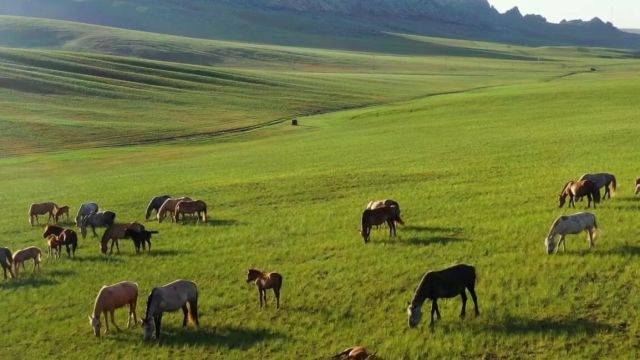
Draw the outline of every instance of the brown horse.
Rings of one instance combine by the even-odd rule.
[[[34,264],[34,272],[37,267],[39,271],[41,259],[42,258],[40,249],[36,247],[29,247],[24,249],[16,251],[13,255],[13,264],[16,277],[18,274],[20,264],[22,264],[23,269],[25,269],[24,262],[25,261],[33,258]]]
[[[404,224],[399,214],[399,209],[395,206],[385,206],[374,209],[365,209],[362,215],[361,229],[360,232],[366,244],[370,240],[371,228],[382,224],[386,222],[388,224],[390,231],[390,236],[396,236],[396,223]]]
[[[198,219],[197,221],[207,222],[207,206],[205,202],[201,200],[189,201],[191,200],[182,200],[177,203],[175,207],[174,214],[174,221],[177,223],[179,220],[180,214],[183,214],[183,224],[185,220],[185,214],[197,214]]]
[[[66,216],[67,223],[69,220],[69,206],[63,206],[61,207],[56,207],[54,211],[55,222],[58,223],[59,223],[59,219],[64,217],[65,214]]]
[[[35,218],[36,222],[39,224],[38,216],[48,214],[49,216],[47,222],[50,220],[55,219],[54,212],[57,207],[56,203],[50,202],[44,203],[35,203],[30,205],[29,212],[29,222],[33,227],[33,219]]]
[[[118,239],[125,239],[130,237],[129,233],[127,233],[127,230],[132,230],[137,232],[141,232],[145,230],[144,226],[136,222],[132,223],[122,224],[115,223],[106,229],[102,237],[101,242],[101,252],[106,255],[108,248],[109,250],[108,243],[110,239],[112,241],[111,245],[110,254],[112,254],[114,245],[116,246],[118,254],[119,252],[119,248]]]
[[[89,316],[90,322],[96,337],[100,337],[100,329],[101,325],[100,318],[101,314],[104,314],[106,328],[105,335],[109,330],[109,321],[106,313],[110,313],[112,324],[119,330],[114,318],[114,310],[124,306],[129,305],[129,319],[127,325],[127,329],[131,324],[131,317],[133,317],[134,323],[134,327],[137,322],[136,309],[138,294],[138,285],[133,282],[124,281],[110,286],[103,286],[96,297],[93,314]]]
[[[357,346],[348,348],[337,354],[330,359],[336,359],[357,360],[371,360],[376,359],[375,353],[371,354],[362,346]]]
[[[43,234],[43,238],[47,239],[49,235],[57,235],[60,241],[61,241],[61,245],[65,245],[67,253],[69,257],[73,257],[77,248],[78,244],[78,239],[77,234],[74,230],[70,229],[65,229],[57,225],[47,225]]]
[[[49,234],[47,238],[48,251],[49,257],[51,257],[52,253],[55,258],[59,258],[60,256],[61,248],[63,244],[63,242],[59,237],[59,236],[53,234]]]
[[[594,182],[587,180],[580,180],[578,181],[568,181],[559,195],[559,207],[562,208],[566,202],[566,198],[570,197],[569,207],[575,207],[575,200],[586,195],[588,199],[588,207],[590,207],[593,200],[594,207],[595,209],[596,204],[600,202],[600,193],[598,187]]]
[[[636,195],[640,193],[640,179],[639,177],[636,181],[636,188],[635,193]]]
[[[170,198],[166,200],[160,207],[157,212],[157,219],[160,224],[163,221],[168,211],[171,215],[171,219],[173,220],[173,216],[175,209],[176,205],[181,201],[186,200],[193,200],[188,197],[183,197],[181,198]]]
[[[13,259],[11,251],[7,248],[3,247],[0,247],[0,265],[3,269],[4,279],[7,279],[7,270],[12,278],[16,278],[15,277],[13,270]]]
[[[263,307],[263,298],[264,300],[264,308],[267,304],[266,294],[268,289],[273,289],[276,299],[277,308],[279,309],[280,291],[283,282],[283,278],[280,274],[275,272],[265,273],[259,270],[253,269],[249,269],[247,273],[247,283],[254,282],[258,288],[260,300],[260,306]]]

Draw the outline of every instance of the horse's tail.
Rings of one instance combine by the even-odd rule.
[[[612,174],[611,177],[612,177],[611,182],[612,188],[612,192],[614,192],[615,194],[617,187],[617,181],[615,175]]]
[[[397,214],[395,218],[395,221],[402,225],[404,225],[405,224],[403,220],[401,219],[399,214]]]
[[[199,326],[198,311],[198,289],[196,284],[194,282],[195,292],[195,298],[194,298],[190,301],[189,302],[189,309],[188,313],[190,321],[196,325],[197,326]]]

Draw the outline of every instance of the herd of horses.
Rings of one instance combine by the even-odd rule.
[[[475,266],[460,264],[438,271],[425,272],[407,308],[408,326],[414,329],[422,320],[422,308],[426,300],[431,300],[431,325],[441,318],[437,299],[461,296],[462,302],[460,317],[464,318],[466,314],[467,290],[473,300],[475,316],[479,315],[478,299],[475,290],[477,277]],[[183,327],[190,321],[199,327],[198,310],[198,288],[195,282],[181,279],[152,289],[147,299],[145,316],[141,320],[144,340],[160,338],[163,313],[183,310]],[[101,252],[106,255],[111,240],[111,254],[114,246],[119,250],[118,239],[132,239],[137,253],[151,247],[151,235],[159,232],[147,230],[140,222],[116,223],[116,214],[111,211],[100,211],[97,203],[84,203],[80,207],[74,221],[85,238],[89,227],[97,238],[95,228],[105,227],[101,243]],[[138,322],[136,311],[138,296],[138,283],[126,281],[101,288],[95,300],[93,315],[88,316],[95,335],[100,336],[102,323],[100,316],[104,316],[105,332],[109,331],[109,319],[113,326],[119,329],[115,322],[114,310],[126,306],[130,307],[127,327]],[[594,207],[617,190],[616,176],[606,173],[584,175],[577,180],[567,182],[559,195],[559,206],[563,207],[569,198],[569,207],[574,207],[587,196],[587,207]],[[589,249],[594,246],[598,227],[595,215],[587,211],[571,215],[561,216],[554,221],[545,240],[545,246],[548,254],[555,254],[561,246],[565,250],[565,237],[570,234],[588,233]],[[168,195],[154,197],[149,203],[145,213],[145,219],[149,220],[155,210],[157,222],[162,222],[168,215],[176,224],[181,218],[184,223],[187,216],[196,217],[196,223],[207,221],[207,203],[187,197],[174,198]],[[387,224],[390,238],[397,236],[397,224],[402,224],[400,204],[394,199],[370,201],[362,213],[360,233],[365,243],[370,241],[372,228]],[[63,245],[69,257],[74,257],[78,243],[76,230],[47,223],[42,236],[46,239],[50,256],[60,257]],[[284,278],[280,273],[248,269],[246,282],[255,284],[258,290],[260,307],[266,306],[267,289],[273,289],[276,301],[276,308],[280,308],[280,293]],[[38,247],[32,246],[13,253],[8,248],[0,248],[0,263],[7,279],[7,271],[14,278],[26,260],[34,260],[34,272],[42,260],[42,252]],[[60,219],[69,218],[69,207],[48,202],[31,205],[29,209],[29,224],[39,223],[38,215],[47,215],[57,223]],[[364,348],[349,348],[343,353],[362,352]],[[640,194],[640,177],[636,182],[635,194]],[[600,191],[604,187],[604,195],[600,197]]]

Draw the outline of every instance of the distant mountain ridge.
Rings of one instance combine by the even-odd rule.
[[[640,48],[640,35],[622,31],[596,18],[590,21],[564,21],[559,24],[548,23],[544,17],[536,15],[524,15],[516,8],[501,14],[485,0],[217,0],[5,0],[0,3],[0,14],[54,18],[140,30],[198,37],[288,45],[361,49],[357,43],[358,38],[381,36],[385,33],[396,32],[464,39],[494,41],[530,45],[566,45],[635,48]]]

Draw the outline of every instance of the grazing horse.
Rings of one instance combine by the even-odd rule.
[[[54,211],[55,221],[57,223],[59,223],[60,218],[63,218],[65,214],[66,215],[67,223],[69,220],[69,210],[70,212],[69,206],[64,206],[60,207],[56,207]]]
[[[109,240],[112,240],[110,254],[112,254],[114,245],[116,246],[118,254],[119,252],[119,247],[118,240],[128,238],[127,234],[127,230],[131,229],[132,230],[138,232],[145,230],[144,226],[136,222],[132,223],[122,224],[115,223],[106,229],[101,239],[101,251],[103,254],[107,254]]]
[[[91,214],[96,213],[99,211],[99,207],[97,203],[89,202],[91,203],[85,203],[81,205],[79,209],[76,217],[75,220],[76,225],[80,225],[81,221],[87,216]]]
[[[162,204],[168,199],[172,197],[168,195],[162,195],[164,196],[159,196],[152,198],[148,205],[145,216],[146,221],[150,219],[151,213],[155,210],[157,214]]]
[[[616,191],[617,185],[616,177],[612,174],[608,173],[598,173],[596,174],[585,174],[578,180],[588,180],[595,183],[599,193],[599,188],[605,188],[605,192],[602,198],[604,200],[608,196],[611,200],[611,193]]]
[[[371,228],[374,226],[380,225],[386,222],[388,224],[390,231],[390,236],[396,236],[396,223],[404,224],[399,215],[399,208],[392,206],[386,206],[373,209],[365,209],[362,215],[361,229],[360,232],[366,244],[370,240]]]
[[[336,359],[357,360],[371,360],[376,358],[375,353],[371,354],[367,352],[365,348],[361,346],[357,346],[348,348],[337,354],[330,359]]]
[[[192,199],[188,197],[184,197],[180,198],[170,198],[165,201],[157,211],[157,219],[160,224],[166,216],[167,211],[171,214],[171,218],[173,221],[173,216],[175,209],[176,205],[181,201],[186,200],[190,201]]]
[[[17,276],[19,271],[19,267],[22,263],[23,270],[24,268],[25,270],[24,261],[31,259],[33,259],[34,263],[34,272],[37,266],[39,271],[40,263],[42,259],[41,250],[36,247],[29,247],[24,249],[16,251],[13,255],[13,263],[15,275]]]
[[[174,214],[174,221],[177,223],[179,220],[179,215],[183,213],[183,224],[185,220],[184,214],[197,214],[198,219],[197,222],[201,221],[206,223],[207,219],[207,206],[205,202],[201,200],[189,201],[191,200],[182,200],[177,203],[175,207]]]
[[[30,205],[29,212],[29,222],[33,227],[33,221],[34,217],[37,223],[39,224],[38,216],[48,214],[49,216],[47,222],[52,219],[56,219],[55,218],[54,212],[57,207],[56,203],[50,202],[44,203],[35,203]]]
[[[77,234],[74,230],[70,229],[65,229],[57,225],[47,225],[42,237],[46,239],[50,235],[57,235],[62,245],[65,245],[68,257],[73,257],[77,248],[78,244],[78,239]]]
[[[151,234],[158,234],[158,231],[148,231],[144,229],[139,231],[135,229],[126,229],[125,232],[125,237],[129,237],[133,240],[137,255],[140,251],[141,247],[143,252],[146,249],[145,242],[148,246],[148,253],[151,249]]]
[[[273,289],[276,299],[276,306],[279,310],[280,292],[283,281],[283,277],[279,273],[273,272],[266,273],[259,270],[253,269],[249,269],[247,272],[247,283],[254,282],[258,288],[260,300],[260,307],[266,307],[267,303],[266,293],[268,289]],[[264,299],[264,305],[262,304]]]
[[[94,331],[94,336],[99,337],[101,324],[100,319],[101,313],[104,314],[106,328],[104,333],[106,334],[109,330],[109,320],[106,313],[110,313],[111,319],[111,323],[119,330],[114,318],[114,310],[124,306],[129,305],[129,316],[127,328],[131,326],[131,320],[132,316],[134,327],[137,322],[136,309],[138,294],[138,284],[133,282],[124,281],[109,286],[105,285],[101,288],[96,298],[94,308],[93,315],[89,315],[90,323]]]
[[[547,252],[550,255],[556,253],[561,244],[563,248],[563,253],[565,250],[565,236],[569,234],[578,234],[585,230],[588,234],[589,248],[591,249],[595,244],[595,240],[597,233],[597,224],[595,215],[587,212],[582,212],[568,216],[562,216],[555,220],[551,227],[549,232],[545,240],[545,244]],[[555,237],[560,235],[560,238],[556,246]]]
[[[575,200],[586,195],[588,199],[588,207],[591,207],[592,200],[595,209],[596,208],[596,204],[600,202],[600,193],[595,183],[588,180],[579,180],[577,181],[568,181],[559,196],[559,207],[562,208],[566,202],[567,195],[570,198],[569,207],[575,207]]]
[[[11,277],[11,278],[15,278],[15,276],[12,267],[13,260],[11,251],[7,248],[3,247],[0,247],[0,265],[3,269],[4,277],[4,279],[7,279],[7,272],[8,270]]]
[[[432,300],[431,317],[431,326],[434,326],[434,313],[439,321],[441,317],[437,303],[437,299],[442,298],[452,298],[459,295],[462,299],[462,308],[460,317],[464,318],[466,314],[466,303],[467,301],[466,288],[469,292],[475,305],[475,315],[478,316],[479,312],[476,293],[475,294],[476,276],[476,271],[475,267],[468,265],[461,264],[439,271],[427,272],[423,277],[418,287],[415,292],[413,299],[408,305],[407,310],[409,327],[413,328],[417,326],[421,320],[422,316],[422,307],[427,298]]]
[[[90,226],[92,230],[94,237],[97,237],[95,230],[96,227],[107,227],[112,226],[114,222],[116,217],[115,213],[111,211],[106,211],[102,212],[93,213],[88,215],[82,219],[79,225],[83,238],[86,238],[87,231],[87,227]]]
[[[48,252],[49,258],[53,254],[55,258],[59,258],[60,256],[61,249],[62,245],[62,242],[58,236],[54,234],[50,234],[47,238]]]
[[[395,206],[397,209],[398,217],[400,214],[400,206],[398,202],[394,200],[390,199],[386,199],[384,200],[374,200],[369,202],[366,208],[367,209],[375,209],[384,207]]]
[[[187,315],[198,328],[199,324],[197,304],[198,300],[198,293],[197,286],[194,282],[186,280],[177,280],[161,287],[153,288],[147,300],[147,307],[145,317],[142,321],[144,332],[144,340],[148,340],[153,338],[160,339],[162,317],[164,312],[173,312],[182,309],[184,315],[183,322],[183,327],[187,327]]]

